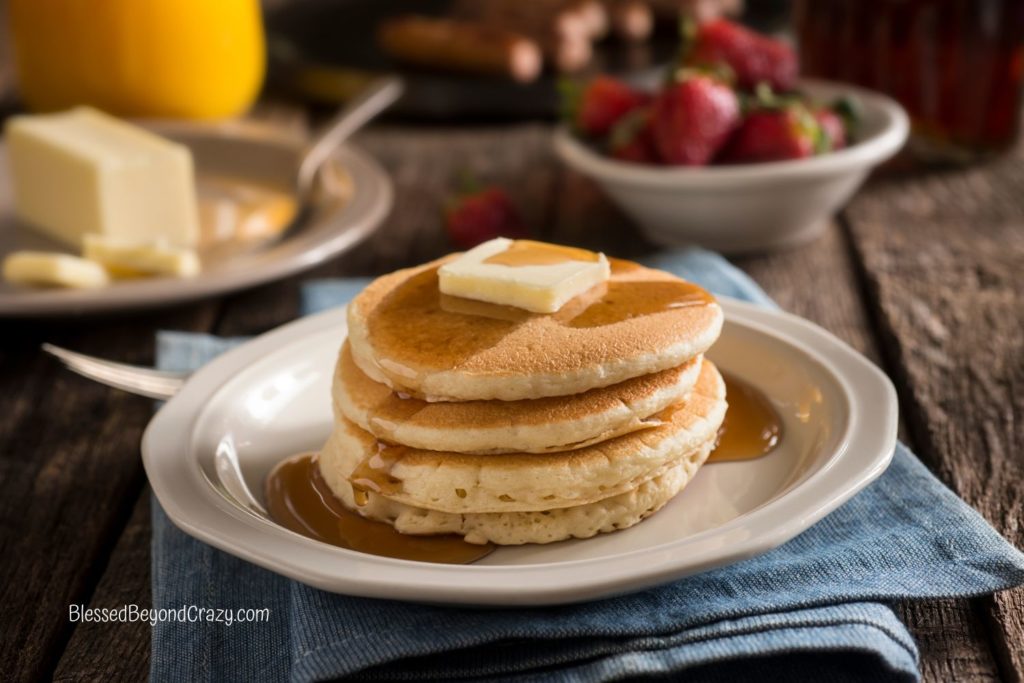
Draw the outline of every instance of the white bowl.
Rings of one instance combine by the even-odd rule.
[[[727,253],[761,251],[793,246],[818,236],[827,224],[829,217],[846,203],[874,167],[893,156],[906,141],[909,128],[908,117],[900,105],[884,95],[849,85],[804,79],[799,88],[816,101],[829,102],[838,97],[850,96],[860,104],[862,115],[854,144],[840,151],[801,160],[711,167],[666,167],[623,162],[607,157],[575,138],[565,127],[555,135],[555,149],[566,164],[597,182],[639,226],[650,241],[669,246],[696,244]]]

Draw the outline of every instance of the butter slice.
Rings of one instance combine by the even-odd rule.
[[[7,281],[18,284],[57,286],[76,288],[95,288],[104,286],[110,281],[105,269],[98,263],[71,255],[55,252],[20,251],[12,253],[5,258],[3,264],[3,276]]]
[[[495,238],[476,247],[439,269],[439,287],[442,294],[515,307],[538,313],[554,313],[574,297],[607,280],[610,275],[610,266],[604,254],[526,240]]]
[[[81,107],[61,113],[12,117],[5,128],[13,183],[15,206],[18,215],[42,233],[80,249],[85,234],[94,234],[143,242],[161,239],[178,246],[195,246],[200,238],[191,153],[186,147],[92,109]]]
[[[83,255],[86,259],[98,262],[115,274],[140,275],[168,275],[180,277],[192,277],[198,274],[200,270],[199,258],[194,250],[168,244],[164,241],[145,243],[131,242],[100,235],[85,235]]]

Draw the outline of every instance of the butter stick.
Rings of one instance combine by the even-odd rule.
[[[139,241],[162,239],[183,246],[196,246],[199,232],[191,153],[187,147],[90,108],[80,107],[61,113],[13,116],[5,127],[15,206],[18,216],[33,228],[72,247],[81,248],[85,233]]]

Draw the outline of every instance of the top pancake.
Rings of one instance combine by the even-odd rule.
[[[402,392],[430,400],[517,400],[571,395],[682,365],[708,349],[717,338],[724,318],[720,307],[705,291],[670,274],[625,261],[613,260],[611,279],[574,298],[555,314],[535,314],[519,309],[445,296],[439,292],[437,269],[451,257],[379,277],[354,299],[348,310],[349,337],[355,362],[367,376]]]

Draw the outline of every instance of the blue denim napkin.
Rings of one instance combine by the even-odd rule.
[[[797,538],[764,555],[637,594],[574,606],[504,610],[448,608],[334,595],[286,579],[203,544],[179,531],[153,501],[153,601],[156,608],[270,608],[270,621],[258,623],[158,622],[153,629],[152,678],[159,681],[306,681],[345,676],[368,680],[516,680],[602,681],[682,672],[692,681],[918,680],[917,651],[910,635],[885,602],[909,598],[970,596],[1024,584],[1024,557],[934,477],[901,444],[888,471],[857,496]],[[772,305],[764,293],[743,274],[712,253],[694,250],[663,253],[651,263],[700,283],[713,292]],[[158,336],[158,365],[165,369],[192,369],[241,341],[169,332]],[[312,312],[346,302],[366,281],[339,280],[308,283],[303,292],[303,310]]]

